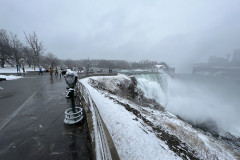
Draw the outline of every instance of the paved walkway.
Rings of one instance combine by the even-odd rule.
[[[65,93],[66,87],[64,79],[57,78],[53,77],[51,80],[48,74],[38,78],[37,77],[42,75],[32,75],[35,80],[35,88],[30,96],[23,102],[19,102],[18,107],[8,117],[8,121],[0,127],[0,159],[13,160],[19,159],[24,160],[35,159],[33,160],[75,159],[91,159],[91,148],[87,126],[85,120],[84,122],[74,126],[67,126],[63,124],[65,110],[70,107],[65,98]],[[10,83],[16,83],[22,80],[15,80]],[[21,89],[24,91],[24,84]],[[13,96],[11,101],[15,101]],[[2,102],[2,97],[0,100]]]

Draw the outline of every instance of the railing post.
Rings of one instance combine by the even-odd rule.
[[[75,95],[74,94],[75,90],[72,88],[70,88],[69,91],[70,91],[70,95],[71,99],[72,109],[73,113],[76,113],[75,102]]]

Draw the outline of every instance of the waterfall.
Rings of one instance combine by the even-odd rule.
[[[168,102],[168,93],[169,95],[168,82],[169,76],[167,75],[163,72],[162,73],[160,72],[158,73],[154,72],[152,73],[150,72],[146,74],[141,74],[135,75],[135,79],[136,78],[138,82],[138,86],[144,93],[147,98],[151,98],[154,99],[161,104],[161,105],[166,106]]]

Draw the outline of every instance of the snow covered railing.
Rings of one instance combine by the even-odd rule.
[[[111,73],[107,72],[99,72],[101,73],[95,72],[90,72],[88,73],[84,72],[82,73],[78,73],[78,77],[80,78],[84,78],[92,76],[113,76],[117,75],[117,72],[109,72]]]
[[[95,137],[92,137],[92,138],[95,144],[95,148],[96,158],[98,160],[112,160],[112,158],[108,144],[104,129],[102,121],[98,110],[88,91],[84,85],[80,82],[78,82],[77,85],[79,89],[79,91],[82,97],[83,97],[87,107],[91,110],[92,114],[93,128],[93,132],[95,132],[91,135]]]

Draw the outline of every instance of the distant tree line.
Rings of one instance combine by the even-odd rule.
[[[152,66],[160,64],[163,62],[151,61],[147,60],[143,60],[138,62],[131,62],[124,60],[73,60],[75,61],[71,61],[72,66],[76,66],[78,68],[91,68],[93,67],[98,68],[115,69],[144,69],[154,67]]]

